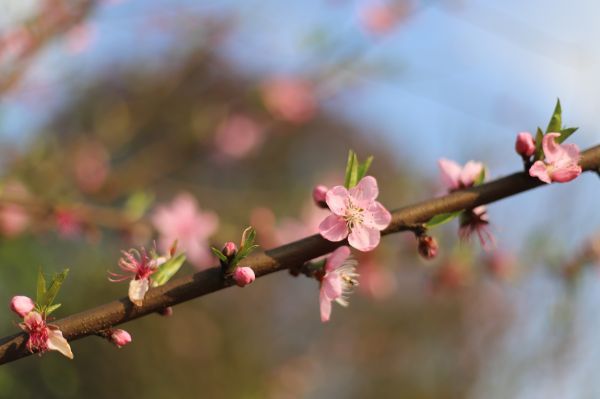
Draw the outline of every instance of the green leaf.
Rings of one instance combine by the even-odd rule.
[[[578,130],[578,127],[573,127],[569,128],[566,128],[561,130],[560,133],[561,134],[556,140],[558,144],[562,143],[571,136],[574,132]]]
[[[562,111],[560,101],[561,100],[557,99],[557,102],[552,116],[547,127],[546,132],[546,133],[553,132],[560,132],[562,128]]]
[[[345,174],[345,181],[344,186],[348,189],[350,185],[352,172],[354,168],[354,162],[356,157],[354,152],[351,150],[349,150]]]
[[[144,191],[136,191],[127,198],[125,205],[125,211],[129,217],[135,220],[140,219],[147,211],[154,201],[154,196],[152,193]]]
[[[440,214],[433,217],[427,222],[423,225],[427,228],[435,227],[449,222],[460,215],[463,211],[459,211]]]
[[[244,231],[242,235],[241,245],[240,246],[240,250],[247,246],[252,246],[255,240],[256,235],[256,231],[252,226],[248,226]]]
[[[224,262],[227,262],[227,257],[223,254],[221,250],[220,250],[215,247],[211,247],[211,250],[215,256],[217,256],[218,259]]]
[[[373,156],[369,156],[365,162],[359,165],[358,170],[357,182],[361,180],[367,173],[371,165],[374,158]]]
[[[544,135],[541,129],[541,128],[538,127],[536,133],[535,144],[536,148],[534,160],[541,160],[543,157],[543,153],[542,144]]]
[[[152,286],[155,287],[160,286],[164,284],[170,280],[177,272],[181,267],[186,260],[186,256],[182,253],[168,260],[160,266],[156,272],[152,276]]]
[[[36,296],[36,305],[40,305],[46,294],[46,281],[42,271],[41,266],[38,271],[37,287]]]
[[[64,269],[61,273],[55,274],[46,291],[41,302],[37,304],[44,309],[48,308],[51,305],[58,294],[63,283],[68,275],[69,269]]]
[[[56,310],[62,305],[60,304],[53,304],[55,305],[48,306],[45,312],[46,315],[48,315],[55,311]]]
[[[476,186],[483,184],[486,177],[486,168],[484,167],[483,166],[482,170],[475,180],[473,185]]]

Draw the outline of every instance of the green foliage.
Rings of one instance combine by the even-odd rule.
[[[211,247],[212,252],[217,256],[220,262],[225,274],[231,273],[235,270],[240,261],[247,257],[254,250],[260,246],[254,244],[256,236],[256,230],[250,226],[245,229],[243,233],[239,248],[233,257],[229,258],[220,250],[215,247]]]
[[[169,259],[161,265],[158,269],[152,276],[152,286],[155,287],[160,286],[168,282],[177,272],[181,267],[185,261],[187,256],[183,253]]]
[[[47,316],[61,306],[60,304],[53,304],[56,297],[69,272],[69,269],[65,269],[60,273],[55,273],[51,280],[49,285],[48,285],[45,277],[40,267],[38,274],[36,301],[36,309],[38,312]]]
[[[356,154],[352,149],[349,152],[346,169],[344,186],[349,189],[355,186],[367,173],[370,167],[373,160],[373,156],[369,156],[363,163],[360,163]]]
[[[427,222],[423,225],[427,228],[430,228],[442,225],[449,222],[459,216],[464,212],[462,210],[460,211],[440,214],[433,217]]]
[[[559,133],[560,135],[556,140],[557,143],[562,143],[579,129],[576,127],[571,127],[565,128],[562,124],[562,109],[559,98],[557,102],[547,127],[545,133],[538,126],[535,139],[536,148],[534,160],[540,160],[544,158],[542,143],[544,135],[550,133]]]
[[[150,207],[154,201],[154,195],[149,192],[140,190],[133,193],[127,198],[125,205],[125,211],[132,219],[136,220],[141,218],[146,212]]]

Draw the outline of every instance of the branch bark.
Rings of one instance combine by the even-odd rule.
[[[143,306],[137,308],[125,297],[85,311],[66,317],[55,322],[69,341],[75,340],[92,335],[111,327],[136,319],[163,309],[216,291],[233,285],[233,281],[223,279],[220,268],[216,267],[190,275],[175,279],[162,286],[150,290],[146,295]],[[473,208],[480,205],[488,204],[543,185],[538,179],[531,178],[525,172],[519,172],[473,188],[457,191],[447,195],[404,207],[393,211],[391,225],[382,233],[386,235],[408,230],[416,224],[423,223],[438,214]],[[252,267],[258,277],[282,270],[300,266],[305,262],[328,253],[346,242],[328,242],[319,235],[315,235],[248,257],[244,264]],[[23,332],[0,339],[0,365],[22,358],[31,354],[26,348],[27,334]],[[585,171],[599,172],[600,168],[600,144],[583,152],[580,164]]]

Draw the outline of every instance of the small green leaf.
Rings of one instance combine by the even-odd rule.
[[[547,127],[546,132],[546,133],[553,132],[560,132],[562,128],[562,111],[560,101],[561,100],[557,99],[557,102],[552,116]]]
[[[483,166],[482,170],[475,180],[473,185],[476,186],[478,186],[484,183],[486,176],[486,168],[484,167]]]
[[[211,247],[211,250],[215,256],[217,256],[218,259],[224,262],[227,262],[227,257],[223,254],[221,250],[220,250],[215,247]]]
[[[536,133],[535,144],[536,148],[534,160],[541,160],[543,157],[543,153],[542,144],[544,135],[541,129],[541,128],[538,127]]]
[[[48,315],[50,314],[59,308],[60,306],[61,308],[61,304],[53,304],[55,305],[48,306],[45,312],[47,316]]]
[[[154,196],[152,193],[144,191],[136,191],[127,198],[125,205],[125,211],[129,217],[130,217],[134,220],[140,219],[147,211],[154,201]]]
[[[569,128],[566,128],[561,130],[560,133],[561,134],[556,140],[558,144],[562,143],[571,136],[574,132],[578,130],[578,127],[573,127]]]
[[[433,217],[427,222],[423,225],[427,228],[435,227],[449,222],[460,215],[463,211],[462,210],[460,211],[440,214]]]
[[[152,286],[155,287],[160,286],[164,284],[170,280],[177,272],[186,260],[186,256],[182,253],[168,260],[160,266],[156,272],[152,276]]]
[[[61,273],[55,274],[46,291],[41,302],[37,304],[43,309],[47,308],[51,305],[58,294],[63,283],[68,275],[69,269],[64,269]]]
[[[373,156],[369,156],[365,162],[359,165],[358,170],[357,182],[367,175],[367,173],[371,165],[374,158]]]
[[[355,151],[349,150],[348,158],[347,163],[345,175],[345,181],[344,185],[346,188],[350,188],[351,181],[352,177],[352,173],[353,173],[356,156],[354,152]]]
[[[240,250],[244,247],[253,245],[256,235],[256,231],[252,226],[248,226],[243,232],[241,241]]]
[[[37,285],[36,300],[36,305],[40,305],[46,294],[46,281],[43,273],[41,268],[40,266],[38,273]]]

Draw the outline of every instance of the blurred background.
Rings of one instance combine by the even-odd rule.
[[[59,318],[125,295],[127,285],[107,282],[107,270],[114,270],[122,249],[178,237],[190,260],[179,273],[190,273],[214,265],[207,246],[239,239],[244,226],[255,225],[262,248],[270,248],[315,233],[326,212],[313,205],[311,191],[316,184],[342,185],[347,151],[354,148],[361,158],[376,155],[371,173],[379,179],[381,201],[392,210],[442,193],[436,161],[443,156],[464,163],[470,159],[486,162],[492,179],[522,168],[513,146],[516,133],[546,126],[557,98],[561,99],[565,124],[581,127],[570,140],[584,149],[600,142],[599,56],[598,2],[447,0],[313,0],[300,2],[260,1],[126,0],[1,0],[0,9],[0,303],[17,294],[34,295],[36,272],[41,265],[48,274],[68,267],[72,270],[57,300],[64,306],[52,316]],[[599,398],[600,324],[598,175],[585,174],[567,186],[557,184],[493,204],[488,208],[497,249],[483,252],[478,242],[459,243],[456,221],[433,231],[441,247],[434,261],[420,260],[413,235],[387,236],[376,251],[358,255],[360,283],[347,310],[335,305],[330,323],[319,321],[318,282],[283,272],[261,278],[245,289],[229,289],[175,307],[173,317],[150,316],[123,326],[133,335],[133,344],[119,350],[97,337],[72,343],[75,359],[71,362],[55,353],[31,357],[0,367],[0,398],[365,398]],[[18,320],[8,311],[0,313],[0,334],[14,334]]]

